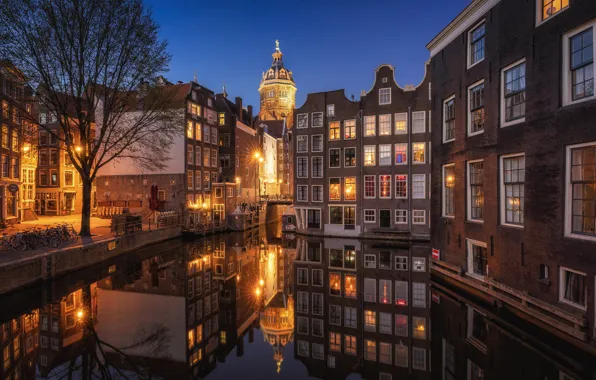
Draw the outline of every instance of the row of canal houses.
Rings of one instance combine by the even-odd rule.
[[[413,255],[430,265],[434,288],[471,294],[489,305],[490,313],[515,315],[591,354],[596,353],[596,260],[591,254],[596,236],[596,133],[592,124],[596,114],[595,67],[596,8],[591,0],[474,0],[427,45],[430,55],[422,81],[417,86],[396,84],[394,66],[382,64],[375,70],[371,90],[363,91],[359,100],[347,98],[344,90],[308,94],[305,103],[295,109],[294,150],[295,219],[291,220],[300,234],[325,237],[384,239],[389,247],[429,244],[424,252]],[[468,328],[469,345],[464,349],[477,351],[470,378],[483,378],[480,365],[492,351],[472,335],[481,330]],[[443,338],[443,355],[434,356],[432,366],[450,366],[455,343]],[[487,311],[473,308],[468,314],[468,323],[486,323]],[[366,267],[368,249],[363,248],[364,256],[356,259]],[[417,354],[421,369],[421,353],[410,352],[410,360]],[[352,249],[346,246],[336,248],[345,253]],[[391,268],[401,265],[394,257]],[[443,378],[461,378],[452,374]],[[346,274],[337,278],[345,282]]]

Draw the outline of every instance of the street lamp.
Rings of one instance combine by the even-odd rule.
[[[76,152],[79,153],[82,151],[82,147],[80,146],[76,146],[75,149]]]

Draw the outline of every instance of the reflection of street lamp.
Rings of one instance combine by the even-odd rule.
[[[260,297],[261,293],[261,289],[260,288],[256,288],[255,293],[257,297]]]
[[[260,279],[259,284],[261,287],[264,285],[264,280],[262,279]]]
[[[83,318],[84,314],[83,310],[78,310],[80,311],[77,311],[76,315],[78,320],[81,321]]]
[[[76,146],[75,149],[76,152],[79,153],[82,151],[82,147],[80,146]]]

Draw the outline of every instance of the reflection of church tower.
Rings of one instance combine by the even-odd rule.
[[[295,99],[296,87],[293,78],[292,72],[283,67],[283,55],[279,47],[279,42],[276,40],[276,51],[272,54],[273,60],[270,69],[262,74],[262,79],[259,87],[260,99],[260,111],[259,116],[260,120],[282,120],[287,117],[287,124],[290,129],[293,125],[293,113],[295,106]]]
[[[268,342],[273,348],[273,357],[277,366],[277,372],[280,373],[284,355],[284,349],[289,342],[293,341],[294,335],[294,301],[291,295],[287,296],[282,292],[278,292],[261,313],[260,318],[260,325],[264,336],[264,340]]]

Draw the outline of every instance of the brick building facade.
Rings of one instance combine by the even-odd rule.
[[[577,344],[585,346],[594,342],[596,259],[591,255],[596,237],[594,182],[593,168],[595,164],[596,134],[591,126],[596,109],[593,82],[594,33],[596,29],[596,8],[590,0],[558,1],[475,0],[428,45],[431,55],[430,70],[433,78],[432,167],[432,247],[438,250],[435,271],[439,278],[456,282],[467,289],[503,302],[506,306],[533,318],[541,326],[566,336]]]

